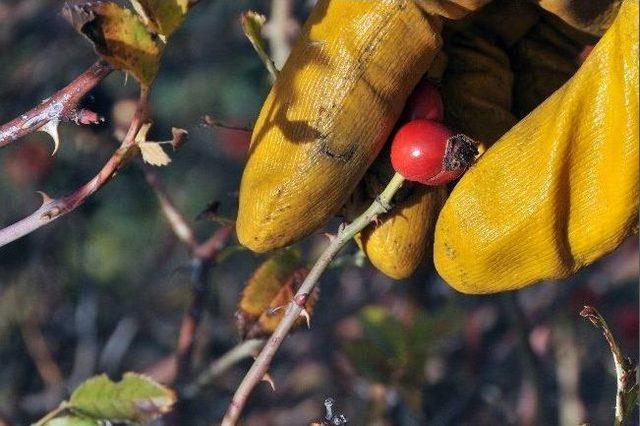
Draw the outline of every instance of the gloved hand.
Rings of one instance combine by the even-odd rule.
[[[573,78],[503,136],[456,185],[441,213],[437,224],[434,249],[436,268],[444,279],[455,288],[465,293],[487,293],[520,288],[539,280],[566,277],[617,247],[624,238],[637,230],[638,216],[638,4],[635,0],[623,1],[615,22],[598,43]]]
[[[238,229],[241,241],[250,247],[262,251],[286,244],[316,229],[344,202],[341,197],[350,193],[379,148],[381,135],[385,138],[399,113],[397,102],[403,103],[407,94],[401,80],[415,84],[411,66],[424,69],[420,54],[430,62],[435,56],[439,42],[423,44],[427,49],[417,50],[406,33],[412,27],[411,37],[425,27],[432,33],[441,31],[440,18],[409,19],[384,2],[364,2],[369,6],[332,2],[331,6],[347,8],[354,13],[330,15],[321,1],[319,15],[314,14],[292,55],[296,64],[293,71],[285,67],[283,74],[289,81],[288,96],[284,86],[270,94],[271,104],[278,104],[279,117],[264,111],[274,109],[267,100],[253,138],[254,148],[242,184]],[[581,37],[546,16],[541,17],[537,9],[522,2],[496,1],[476,16],[445,27],[447,66],[443,79],[443,92],[448,122],[478,139],[488,146],[567,79],[578,65],[572,60],[585,42],[574,40]],[[433,222],[441,204],[443,189],[420,189],[406,196],[378,228],[368,230],[360,241],[372,262],[388,275],[399,278],[411,274],[430,245]],[[463,291],[484,292],[513,288],[526,284],[516,273],[506,272],[500,285],[487,284],[493,274],[492,258],[482,264],[475,264],[475,258],[485,258],[485,254],[477,253],[488,236],[459,231],[453,223],[460,215],[450,200],[439,222],[435,253],[437,268],[450,284]],[[371,74],[377,77],[361,79],[371,92],[365,101],[338,102],[339,114],[330,114],[325,137],[298,138],[319,128],[310,120],[302,120],[303,116],[316,117],[308,107],[321,107],[324,99],[335,100],[336,91],[317,92],[317,85],[308,92],[290,89],[292,80],[302,87],[314,85],[312,77],[322,80],[325,88],[339,85],[355,70],[365,77]],[[361,34],[363,22],[372,25],[370,18],[372,3],[378,3],[378,11],[401,15],[398,39],[388,34],[349,45],[344,42]],[[502,221],[486,224],[471,223],[479,229],[500,228],[491,235],[493,240],[508,239],[510,220],[526,220],[524,214],[513,219],[501,205],[486,203],[485,209],[503,214]],[[490,201],[482,194],[495,192],[473,182],[464,191],[454,190],[456,206],[471,207],[464,200]],[[368,61],[356,60],[355,68],[342,65],[347,51],[365,53],[368,49],[382,53]],[[328,42],[327,54],[318,69],[313,65],[319,60],[304,48]],[[314,28],[325,24],[336,33],[331,41],[324,37],[309,40]],[[322,148],[340,142],[349,155],[343,159]],[[493,171],[508,181],[508,176],[499,172],[511,169],[510,162],[494,156],[499,165]],[[397,68],[386,68],[377,75],[371,71],[381,68],[380,60],[393,58],[400,63]],[[442,1],[451,17],[460,18],[466,11]],[[486,253],[499,257],[512,250],[507,243]],[[537,172],[539,156],[533,152],[526,170]],[[443,60],[430,65],[429,73],[437,77]],[[346,16],[349,20],[337,26],[329,17]],[[294,130],[283,137],[284,131],[268,133],[273,126]],[[283,164],[292,168],[288,177],[281,174]],[[510,13],[518,19],[505,22],[504,15]],[[352,21],[356,28],[337,31]],[[384,43],[395,43],[392,49],[382,51]],[[495,272],[519,270],[517,264],[513,269],[497,268]],[[336,161],[323,168],[327,156]],[[433,7],[434,2],[423,2],[420,7]],[[468,217],[475,217],[472,209],[464,211]],[[567,8],[563,13],[573,17],[573,11]],[[304,73],[310,70],[318,72],[310,77]],[[266,145],[261,154],[255,155],[260,146]],[[543,197],[534,201],[545,207]],[[291,156],[302,151],[312,155]],[[303,127],[290,128],[289,121]],[[367,94],[354,88],[350,93]],[[319,205],[323,213],[314,216]],[[581,19],[587,28],[591,21]],[[337,78],[330,70],[339,71]],[[515,7],[523,10],[508,12]],[[433,41],[432,34],[424,39]],[[537,279],[550,276],[539,274]],[[328,110],[316,108],[320,113]]]

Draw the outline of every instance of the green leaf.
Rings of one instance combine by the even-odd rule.
[[[188,11],[196,1],[184,0],[130,0],[133,7],[149,30],[161,35],[165,40],[176,30],[180,27],[184,20]]]
[[[100,423],[96,420],[89,419],[84,417],[75,416],[69,415],[71,416],[64,416],[55,418],[44,423],[44,426],[100,426]]]
[[[87,380],[74,391],[67,405],[73,411],[100,421],[123,422],[147,422],[170,411],[177,398],[173,391],[155,382],[148,377],[132,373],[126,373],[120,382],[114,383],[104,374]]]
[[[114,3],[108,2],[94,2],[77,5],[66,4],[63,10],[63,14],[76,30],[85,36],[90,40],[98,54],[116,68],[129,72],[144,86],[149,86],[157,74],[161,53],[164,46],[145,26],[133,12]]]

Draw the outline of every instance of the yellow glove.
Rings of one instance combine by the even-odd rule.
[[[264,104],[254,130],[249,156],[241,181],[237,229],[239,241],[254,251],[262,252],[287,245],[315,231],[340,210],[383,146],[413,88],[430,66],[442,43],[440,35],[442,17],[460,18],[489,0],[383,0],[377,1],[319,0],[305,25],[285,65]]]
[[[571,80],[557,91],[495,143],[457,184],[441,212],[436,228],[434,255],[437,270],[450,285],[465,293],[487,293],[520,288],[540,280],[566,277],[617,247],[624,238],[637,230],[638,210],[638,2],[633,0],[623,2],[615,21]]]
[[[263,108],[252,139],[252,151],[242,180],[237,230],[241,242],[256,251],[265,251],[288,244],[316,230],[344,204],[387,137],[411,88],[427,68],[430,76],[440,77],[449,57],[442,88],[449,123],[478,139],[487,147],[569,78],[578,67],[574,59],[588,39],[563,24],[554,24],[554,18],[528,3],[498,0],[470,18],[455,22],[447,21],[445,54],[436,54],[440,46],[441,15],[458,20],[487,1],[433,2],[355,2],[335,0],[319,2],[304,29],[287,63]],[[392,213],[383,219],[380,226],[367,229],[357,240],[374,265],[391,277],[402,278],[413,272],[430,248],[434,222],[445,196],[444,188],[413,188],[404,192]],[[343,213],[352,218],[385,179],[386,157],[377,162],[360,186],[365,191],[356,191],[351,198],[361,201],[347,207]],[[587,19],[572,4],[551,4],[558,15],[597,35],[612,13],[591,14]],[[614,10],[613,0],[597,0],[601,9]],[[440,255],[436,246],[436,261]]]

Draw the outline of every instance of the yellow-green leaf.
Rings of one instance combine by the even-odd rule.
[[[97,53],[115,67],[131,73],[143,86],[149,86],[157,74],[163,44],[152,34],[132,11],[110,2],[95,2],[76,5],[66,4],[63,10],[63,14],[74,27],[91,41]]]
[[[87,380],[75,390],[66,406],[73,411],[95,420],[115,422],[148,422],[161,415],[169,412],[176,401],[176,397],[173,391],[157,383],[145,376],[133,373],[125,373],[121,381],[116,383],[112,381],[104,374]]]
[[[97,421],[83,417],[73,416],[69,416],[63,416],[55,418],[44,423],[44,426],[98,426],[101,424]]]
[[[140,16],[145,25],[152,31],[160,35],[166,40],[174,31],[178,29],[183,22],[189,9],[195,2],[188,0],[130,0],[133,7]]]

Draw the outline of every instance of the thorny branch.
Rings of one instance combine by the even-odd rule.
[[[19,138],[38,130],[47,125],[55,127],[61,121],[87,122],[83,114],[85,110],[78,110],[77,105],[84,96],[101,82],[113,69],[111,65],[99,60],[68,85],[35,107],[0,127],[0,147],[4,147]]]
[[[404,181],[403,177],[396,173],[382,193],[378,196],[365,212],[348,225],[340,229],[337,235],[331,237],[330,242],[318,259],[286,309],[285,314],[236,391],[230,403],[222,423],[223,426],[229,426],[237,424],[241,413],[252,390],[264,377],[275,354],[297,319],[303,314],[308,296],[313,291],[321,276],[344,245],[380,215],[390,211],[392,198]]]
[[[142,87],[135,114],[131,122],[129,129],[120,146],[109,159],[96,176],[75,191],[61,198],[53,199],[42,192],[43,203],[34,213],[0,230],[0,247],[18,239],[55,220],[72,211],[80,205],[90,196],[96,192],[111,180],[119,169],[127,162],[137,150],[137,145],[135,138],[142,124],[146,110],[149,93],[149,88]]]
[[[615,411],[615,420],[614,424],[617,426],[623,425],[633,412],[638,396],[638,386],[636,378],[637,367],[630,359],[624,356],[604,318],[596,309],[590,306],[584,306],[580,313],[581,316],[587,319],[596,327],[602,329],[603,333],[612,353],[614,362],[617,382],[617,387]]]

